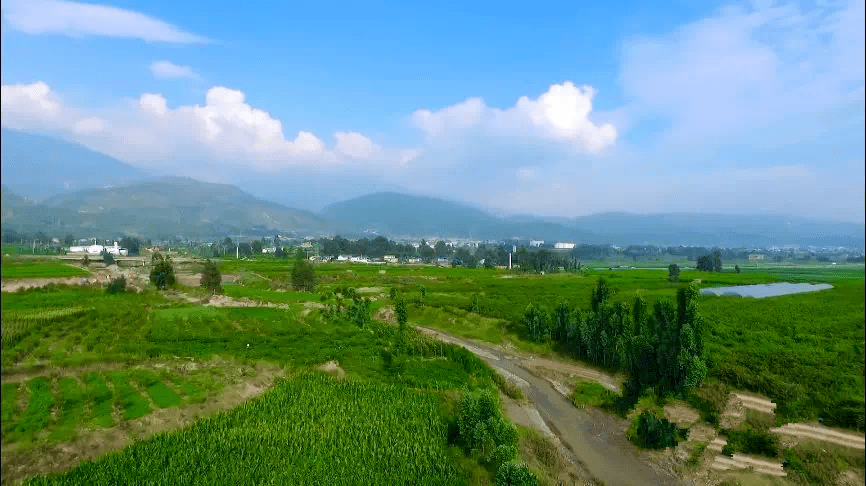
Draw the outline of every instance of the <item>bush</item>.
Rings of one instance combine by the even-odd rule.
[[[115,260],[112,254],[107,251],[108,250],[103,250],[102,253],[103,261],[105,265],[110,265],[115,264]]]
[[[864,412],[866,412],[866,408],[863,401],[849,400],[845,400],[825,409],[821,419],[824,425],[854,429],[864,431]]]
[[[457,427],[459,440],[467,453],[480,455],[482,461],[490,465],[495,469],[513,459],[517,455],[518,436],[517,429],[502,417],[496,401],[491,393],[487,391],[477,393],[469,393],[465,394],[460,406],[460,410],[457,420]]]
[[[112,294],[120,293],[121,292],[125,292],[126,288],[126,278],[122,276],[115,279],[112,279],[110,283],[106,285],[106,289],[107,293]]]
[[[702,420],[713,425],[718,425],[719,421],[719,417],[727,402],[728,398],[728,389],[726,384],[719,383],[713,384],[705,384],[693,390],[688,397],[688,403],[700,411]]]
[[[495,484],[498,486],[534,486],[538,484],[537,478],[527,466],[523,464],[518,464],[511,462],[503,464],[499,469],[495,478]]]
[[[222,279],[221,274],[216,264],[210,260],[207,260],[204,265],[200,281],[200,286],[209,290],[214,294],[220,293],[222,292],[221,283]]]
[[[684,440],[688,438],[689,429],[685,428],[678,428],[675,423],[670,422],[664,418],[660,419],[656,418],[653,414],[646,410],[637,418],[636,435],[637,442],[642,446],[647,448],[660,449],[672,446],[676,446],[680,440]]]
[[[779,454],[779,445],[778,438],[773,435],[755,430],[744,430],[740,431],[727,431],[727,444],[722,448],[722,453],[731,457],[736,452],[742,452],[748,454],[754,454],[763,455],[769,457],[777,457]]]
[[[292,285],[295,290],[313,292],[317,284],[315,272],[312,265],[306,257],[303,249],[298,249],[296,253],[295,264],[291,276]]]
[[[163,289],[168,286],[172,286],[176,282],[174,270],[170,257],[161,255],[159,252],[155,252],[152,258],[152,268],[150,274],[150,281],[159,289]]]

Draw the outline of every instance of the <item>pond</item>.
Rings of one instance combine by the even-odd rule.
[[[831,284],[785,283],[774,283],[772,284],[763,284],[706,288],[700,290],[701,295],[730,296],[759,298],[772,297],[799,293],[819,291],[832,288]]]

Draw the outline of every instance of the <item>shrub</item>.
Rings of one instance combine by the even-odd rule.
[[[173,266],[170,257],[161,255],[159,252],[155,252],[152,258],[152,268],[150,274],[150,281],[159,289],[164,289],[165,287],[174,285],[176,280]]]
[[[689,404],[699,410],[701,414],[701,419],[713,425],[718,425],[719,417],[727,402],[728,398],[728,389],[726,384],[719,383],[713,384],[705,384],[695,389],[689,394],[688,399]]]
[[[727,444],[722,448],[722,453],[731,457],[736,452],[742,452],[748,454],[754,454],[763,455],[769,457],[777,457],[779,453],[779,447],[778,438],[773,435],[755,430],[744,430],[740,431],[727,431]]]
[[[636,435],[637,442],[642,446],[647,448],[660,449],[672,446],[676,446],[680,440],[684,440],[688,438],[689,429],[685,428],[678,428],[675,423],[670,422],[664,418],[660,419],[656,418],[653,414],[646,410],[637,418]]]
[[[465,394],[460,406],[460,410],[457,420],[457,427],[460,443],[469,454],[480,454],[482,461],[496,468],[514,458],[517,453],[518,438],[517,429],[502,417],[494,396],[488,390],[478,393],[469,393]]]
[[[296,253],[295,264],[291,276],[292,285],[295,290],[302,291],[307,291],[311,292],[315,290],[317,283],[315,272],[312,265],[306,257],[303,249],[298,249]]]
[[[499,469],[495,477],[495,482],[496,486],[534,486],[538,484],[537,478],[526,465],[509,462],[503,464]]]
[[[124,276],[122,276],[112,280],[106,287],[106,291],[110,294],[114,294],[126,291],[126,280]]]
[[[204,265],[200,281],[200,286],[209,290],[214,294],[221,293],[222,289],[221,284],[222,279],[221,274],[216,264],[210,260],[207,260]]]

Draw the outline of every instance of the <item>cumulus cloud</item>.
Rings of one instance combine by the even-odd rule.
[[[470,98],[463,102],[435,111],[423,109],[413,113],[410,120],[431,138],[451,135],[480,134],[497,137],[519,136],[566,143],[578,149],[592,153],[597,153],[614,144],[617,137],[617,129],[610,123],[596,124],[590,118],[595,90],[589,86],[575,86],[571,81],[553,85],[535,100],[523,95],[514,106],[505,110],[488,107],[481,98]]]
[[[61,101],[45,82],[39,81],[30,84],[3,85],[0,94],[0,103],[2,103],[2,118],[0,118],[4,126],[15,128],[51,128],[54,122],[60,117],[62,109]]]
[[[369,159],[381,152],[381,148],[374,143],[371,139],[357,132],[338,132],[333,135],[337,141],[335,148],[336,151],[349,157],[356,159]]]
[[[59,130],[96,149],[132,163],[147,164],[175,164],[177,160],[195,158],[214,166],[251,167],[272,171],[287,167],[337,165],[353,162],[382,168],[404,166],[419,155],[417,149],[383,148],[361,133],[339,131],[334,134],[335,145],[329,148],[324,141],[308,130],[300,130],[292,137],[285,137],[281,121],[264,110],[251,106],[242,91],[220,86],[213,87],[207,91],[203,104],[169,107],[165,97],[157,93],[142,93],[131,110],[107,111],[99,116],[62,105],[59,98],[46,83],[40,81],[30,84],[2,85],[2,124],[7,127],[40,130]]]
[[[150,65],[150,69],[154,77],[162,79],[179,78],[183,78],[198,79],[200,76],[188,66],[178,65],[166,60],[161,60],[159,61],[155,61]]]
[[[135,11],[108,6],[62,0],[12,0],[3,2],[3,15],[9,27],[14,30],[33,35],[46,34],[58,34],[73,37],[96,36],[126,38],[135,38],[147,41],[173,43],[201,43],[210,42],[207,38],[186,32],[178,27],[163,21]]]

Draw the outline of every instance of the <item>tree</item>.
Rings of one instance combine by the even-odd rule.
[[[315,272],[311,263],[307,258],[304,250],[298,247],[295,257],[295,264],[291,274],[292,285],[295,290],[313,292],[317,285]]]
[[[90,263],[89,255],[85,254],[82,260],[82,265],[86,267],[88,267]]]
[[[74,238],[72,234],[67,234],[64,238],[64,245],[67,246],[72,246],[74,243]]]
[[[176,281],[174,270],[170,257],[164,256],[158,252],[154,252],[152,259],[152,268],[150,274],[150,281],[160,290],[173,285]]]
[[[101,253],[102,258],[103,256],[103,261],[105,265],[111,265],[115,264],[115,260],[112,254],[107,251],[108,250],[103,249]]]
[[[395,305],[395,311],[398,323],[398,347],[401,352],[405,352],[408,338],[407,336],[408,328],[408,308],[404,299],[400,298]]]
[[[259,240],[253,240],[251,243],[251,250],[253,255],[261,255],[262,253],[263,245],[261,241]]]
[[[523,322],[526,335],[536,342],[544,342],[549,336],[549,319],[547,313],[542,308],[530,303],[525,310]]]
[[[700,271],[709,272],[713,271],[714,267],[711,255],[704,255],[697,258],[696,269]]]
[[[680,270],[677,264],[673,263],[668,267],[669,275],[669,279],[673,282],[678,282],[680,273]]]
[[[205,262],[200,281],[200,286],[210,290],[213,294],[222,293],[221,284],[221,274],[216,264],[209,259]]]
[[[419,288],[420,296],[419,301],[419,305],[422,306],[424,305],[426,297],[426,287],[422,285]]]
[[[737,274],[741,273],[741,270],[739,266],[737,265],[735,265],[735,271]]]
[[[721,256],[719,251],[714,251],[711,256],[712,258],[712,263],[713,271],[717,272],[721,272],[722,270],[722,265]]]

